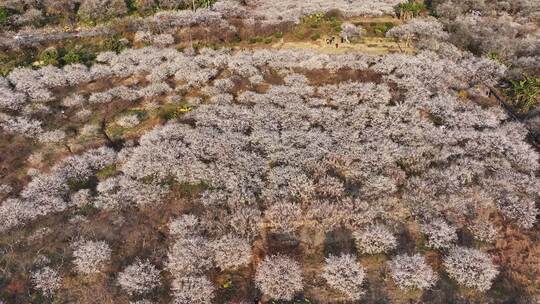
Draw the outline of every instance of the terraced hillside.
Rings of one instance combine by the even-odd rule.
[[[139,0],[27,1],[10,0],[0,4],[0,171],[0,303],[462,303],[534,303],[540,299],[538,205],[540,189],[537,137],[538,64],[535,2],[508,1],[508,5],[477,2],[435,1],[428,3],[389,0],[233,1],[143,1]],[[488,44],[493,21],[506,31]],[[465,28],[473,19],[485,29]]]

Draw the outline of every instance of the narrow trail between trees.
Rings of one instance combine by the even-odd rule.
[[[415,49],[399,44],[392,39],[375,37],[364,37],[360,43],[349,43],[327,44],[323,38],[316,41],[283,41],[283,39],[276,43],[271,45],[271,48],[278,49],[310,49],[318,52],[332,54],[339,54],[355,52],[376,55],[398,52],[413,53]]]

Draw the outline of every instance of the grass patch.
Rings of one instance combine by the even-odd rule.
[[[193,109],[192,107],[184,103],[169,103],[171,104],[167,104],[163,105],[159,110],[158,115],[158,117],[165,121],[177,119],[183,115],[192,111]]]
[[[340,33],[341,29],[342,21],[334,16],[329,16],[323,13],[317,13],[315,14],[309,15],[303,18],[300,24],[293,28],[292,33],[295,39],[302,40],[310,39],[313,40],[317,40],[326,35],[336,35]]]
[[[388,23],[378,23],[373,26],[373,33],[379,36],[385,36],[387,32],[395,26],[393,23],[392,23],[386,22]]]
[[[83,189],[87,189],[92,188],[96,185],[96,181],[94,179],[90,178],[89,179],[77,180],[78,179],[69,180],[68,182],[68,186],[70,190],[71,191],[76,192]]]
[[[176,183],[172,189],[182,197],[193,197],[208,189],[209,187],[206,183],[202,182],[196,184],[183,182],[185,183]]]
[[[30,48],[26,48],[20,51],[10,52],[0,52],[0,76],[7,76],[11,71],[17,67],[26,67],[31,66],[33,62],[37,56],[37,52],[33,49]]]
[[[116,174],[117,170],[116,164],[111,164],[113,165],[109,165],[98,171],[97,170],[96,176],[100,179],[105,179],[109,177],[113,176]]]

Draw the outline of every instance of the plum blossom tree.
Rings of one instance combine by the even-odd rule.
[[[86,240],[88,241],[83,241],[75,245],[75,249],[73,253],[75,267],[77,271],[83,274],[94,274],[100,272],[108,261],[110,260],[111,254],[112,251],[107,243],[103,241],[94,241]]]
[[[172,288],[174,300],[174,304],[208,304],[212,303],[212,299],[214,298],[215,287],[213,285],[206,277],[198,276],[184,276],[173,280],[171,289]]]
[[[340,35],[343,40],[344,38],[344,41],[349,42],[354,41],[360,38],[362,28],[355,25],[354,24],[345,22],[341,26],[341,30]]]
[[[167,269],[176,277],[183,275],[200,274],[212,266],[212,259],[208,241],[202,237],[196,235],[195,237],[181,238],[174,243],[168,255]]]
[[[395,257],[390,261],[388,263],[390,274],[395,283],[402,289],[427,289],[433,286],[438,281],[438,276],[426,262],[424,257],[420,254],[410,255],[403,254]]]
[[[124,269],[118,276],[118,283],[129,295],[138,294],[144,294],[149,292],[156,288],[160,285],[160,272],[154,265],[147,261],[136,260],[135,262]]]
[[[122,0],[83,0],[80,6],[78,11],[78,15],[83,18],[93,20],[106,19],[117,16],[127,13],[127,8],[126,3]]]
[[[300,265],[295,261],[285,256],[277,255],[265,257],[258,267],[255,276],[255,283],[262,293],[274,299],[288,300],[292,300],[295,294],[302,290],[303,286],[301,270]]]
[[[56,292],[62,285],[61,280],[62,280],[57,271],[47,266],[44,267],[33,272],[31,276],[31,280],[35,288],[39,290],[46,296],[53,296]]]
[[[228,234],[212,242],[210,246],[215,264],[222,270],[235,269],[247,265],[251,260],[251,246],[247,241],[234,235]]]
[[[422,226],[422,230],[427,236],[427,246],[436,249],[442,249],[450,247],[457,239],[456,228],[447,224],[445,220],[439,219],[435,219],[429,223]]]
[[[173,220],[169,223],[169,233],[175,237],[184,238],[190,237],[197,236],[202,232],[203,226],[200,220],[195,216],[191,214],[185,214]]]
[[[444,259],[443,264],[449,276],[455,280],[460,284],[470,288],[474,288],[480,291],[486,291],[490,289],[492,282],[498,274],[499,272],[488,255],[476,249],[461,247],[453,247],[448,253]]]
[[[349,254],[345,254],[340,256],[330,256],[325,259],[325,265],[323,270],[322,277],[326,280],[327,284],[333,288],[338,290],[347,296],[348,299],[354,301],[359,300],[365,292],[362,286],[366,274],[364,268],[357,262],[355,257]]]
[[[397,241],[395,237],[389,229],[383,225],[373,225],[363,230],[354,232],[353,235],[355,239],[358,250],[363,253],[369,254],[373,254],[386,253],[396,248],[397,244]]]
[[[449,39],[449,34],[444,31],[443,25],[434,18],[430,17],[428,18],[414,18],[405,24],[400,26],[394,27],[386,33],[387,37],[392,37],[404,39],[435,39],[439,41],[443,41]]]

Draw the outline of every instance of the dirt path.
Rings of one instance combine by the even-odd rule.
[[[398,52],[413,53],[414,49],[399,44],[392,39],[373,37],[367,37],[362,39],[362,41],[358,43],[339,43],[337,48],[335,44],[327,44],[324,38],[314,41],[285,41],[282,39],[278,42],[271,45],[272,48],[277,49],[311,49],[321,53],[336,54],[340,54],[354,52],[370,54],[374,55],[392,53]]]
[[[355,17],[348,20],[350,22],[355,24],[376,23],[391,23],[395,25],[398,25],[403,23],[401,20],[392,16],[386,15],[388,16],[374,17]]]

